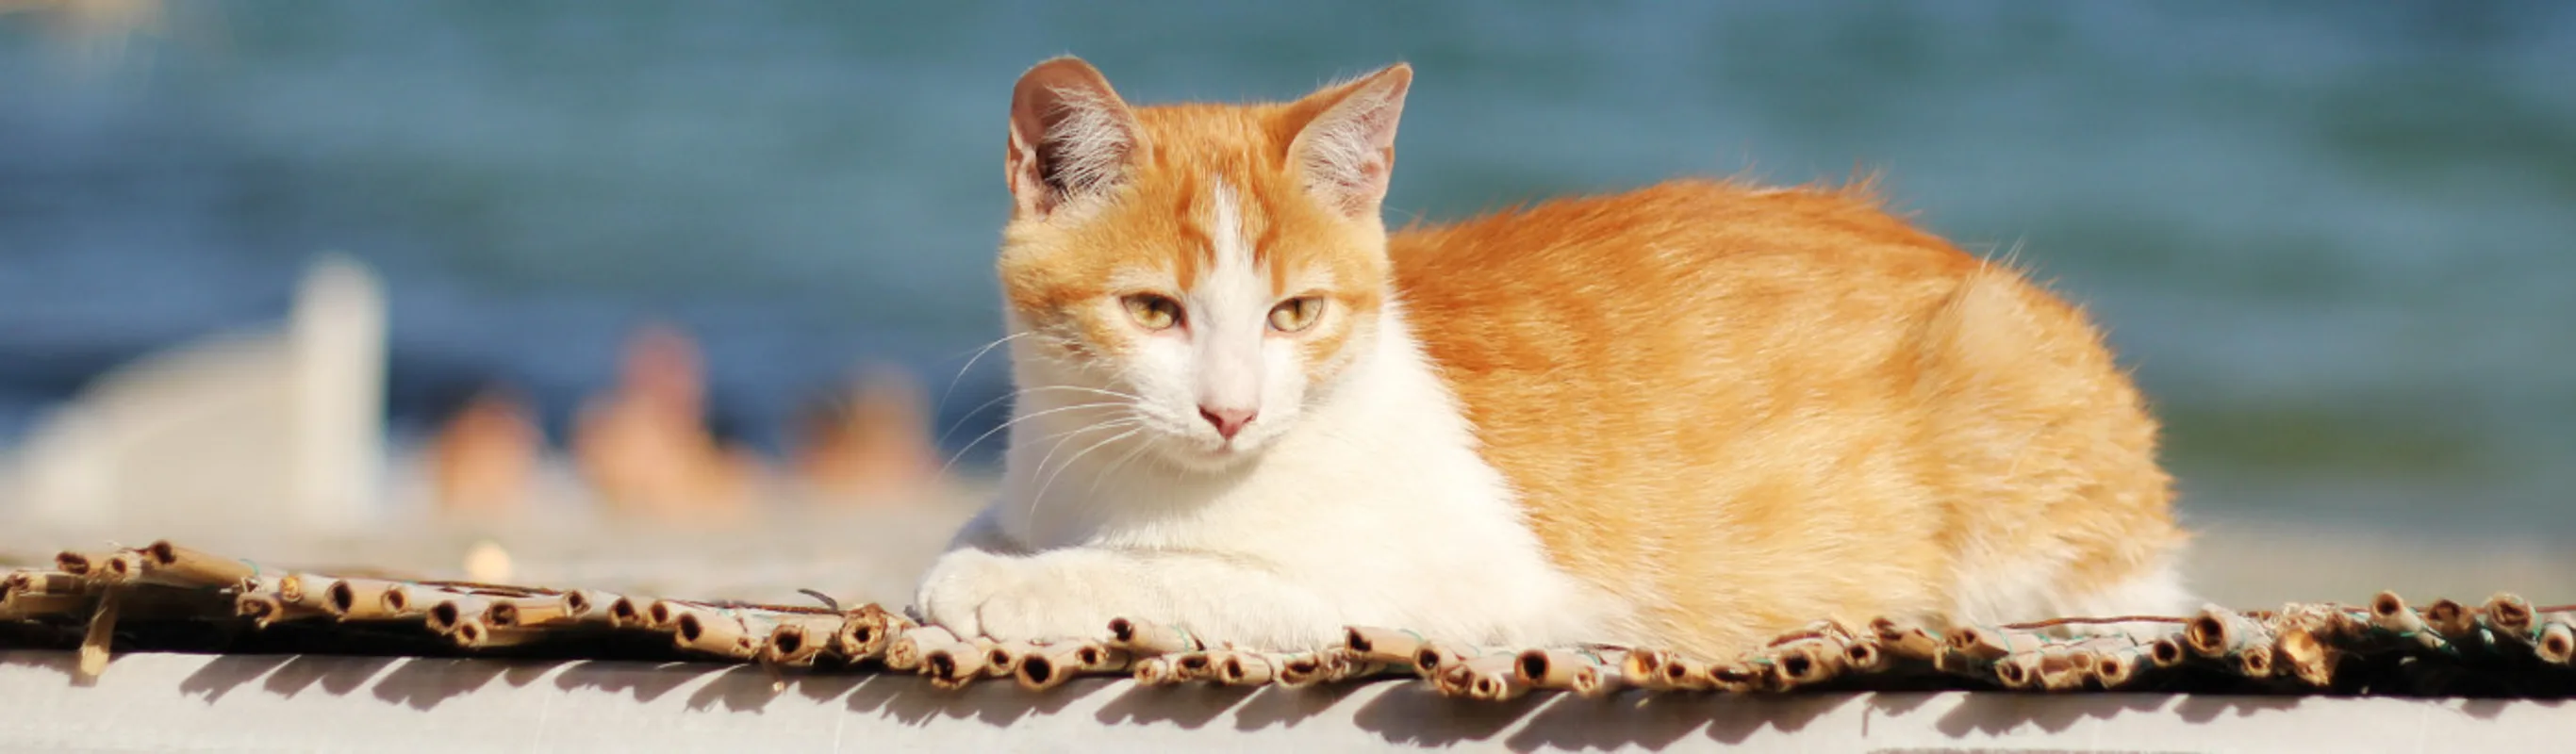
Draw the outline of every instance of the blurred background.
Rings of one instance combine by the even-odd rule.
[[[172,537],[254,558],[411,565],[428,571],[772,597],[798,587],[895,602],[991,477],[1008,380],[1002,358],[970,359],[1001,332],[991,257],[1008,201],[999,170],[1008,86],[1026,65],[1068,51],[1094,61],[1132,101],[1277,99],[1402,58],[1418,66],[1388,215],[1448,218],[1552,194],[1612,189],[1684,174],[1746,174],[1785,184],[1879,170],[1894,202],[1977,254],[2010,255],[2095,313],[2164,416],[2187,519],[2205,532],[2192,577],[2218,601],[2361,600],[2382,586],[2472,599],[2498,589],[2566,597],[2576,446],[2576,5],[2540,2],[1947,3],[1875,8],[1801,2],[1586,4],[1449,0],[1100,8],[1048,3],[319,2],[283,5],[213,0],[0,0],[0,449],[0,547],[27,554],[103,538]]]

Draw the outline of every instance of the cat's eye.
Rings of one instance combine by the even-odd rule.
[[[1269,323],[1272,328],[1282,333],[1293,333],[1302,331],[1312,326],[1323,311],[1324,303],[1320,297],[1304,296],[1282,302],[1274,307],[1269,314]]]
[[[1166,330],[1180,323],[1182,314],[1179,302],[1167,297],[1149,294],[1139,294],[1123,297],[1122,302],[1129,315],[1139,326],[1152,331]]]

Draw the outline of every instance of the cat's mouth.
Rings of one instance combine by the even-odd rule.
[[[1185,466],[1212,471],[1231,467],[1255,455],[1257,448],[1254,444],[1236,440],[1212,441],[1202,439],[1191,442],[1177,443],[1166,452],[1167,456]]]

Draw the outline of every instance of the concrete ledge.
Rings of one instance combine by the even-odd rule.
[[[1508,750],[1710,750],[1732,746],[1819,751],[1938,750],[2009,746],[2081,751],[2515,750],[2576,726],[2576,707],[2558,701],[2104,694],[2044,695],[1957,692],[1806,695],[1774,698],[1708,696],[1618,697],[1605,702],[1540,694],[1507,704],[1457,702],[1437,696],[1410,679],[1335,689],[1136,688],[1131,681],[1088,679],[1039,695],[1000,683],[941,693],[917,677],[891,675],[772,677],[756,666],[316,656],[133,654],[119,656],[95,685],[76,685],[69,652],[0,651],[0,749],[175,751],[238,750],[501,751],[563,750],[954,751],[1120,750],[1335,751],[1448,747]]]

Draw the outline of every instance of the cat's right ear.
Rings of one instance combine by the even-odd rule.
[[[1143,134],[1130,110],[1096,69],[1078,58],[1067,56],[1043,61],[1023,74],[1013,90],[1006,172],[1018,216],[1042,217],[1063,205],[1112,188],[1124,178],[1134,156],[1140,152]]]

